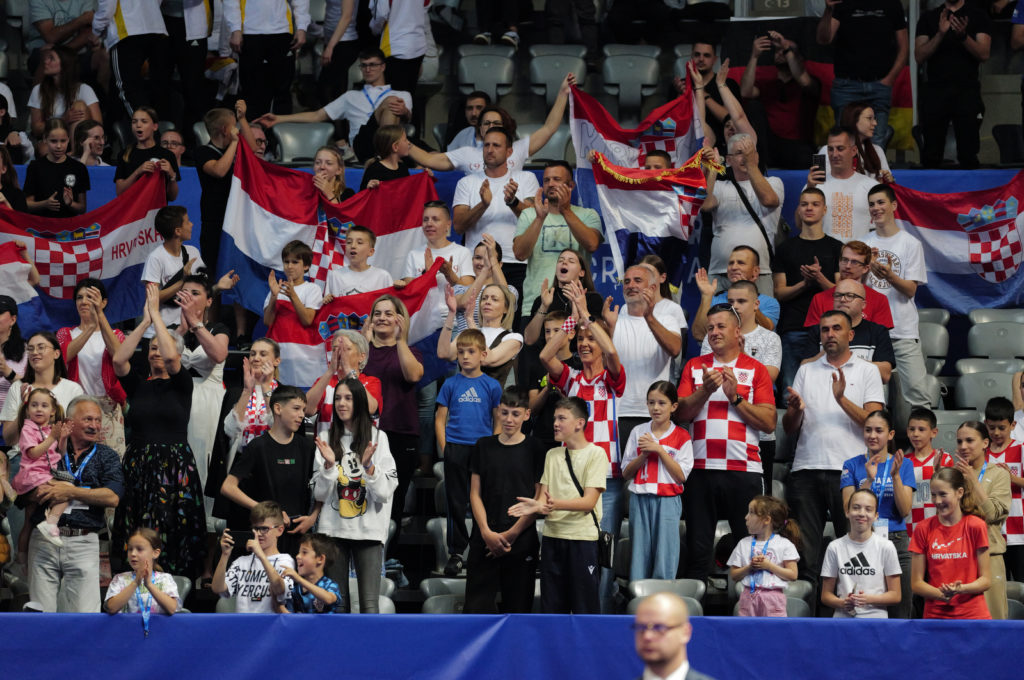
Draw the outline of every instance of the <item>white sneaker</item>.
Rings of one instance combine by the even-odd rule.
[[[491,32],[482,32],[473,37],[473,44],[482,45],[491,45]]]
[[[64,544],[59,532],[57,525],[48,523],[44,520],[38,524],[36,528],[40,531],[44,538],[53,544],[58,547],[62,547]]]
[[[511,46],[517,51],[520,39],[518,33],[514,31],[507,31],[501,36],[500,41],[503,44]]]

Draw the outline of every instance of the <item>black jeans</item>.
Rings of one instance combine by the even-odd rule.
[[[815,585],[819,583],[824,550],[823,532],[826,519],[831,519],[837,538],[847,533],[847,525],[840,487],[841,472],[829,470],[802,470],[791,472],[787,489],[787,499],[792,516],[799,526],[803,548],[802,558],[798,564],[799,578]]]
[[[393,432],[386,432],[392,454],[395,460],[398,479],[398,484],[393,499],[390,518],[396,522],[396,531],[389,544],[390,554],[394,556],[400,539],[402,527],[402,520],[407,492],[419,460],[417,449],[419,435]]]
[[[962,169],[973,169],[979,167],[978,154],[980,147],[980,125],[984,107],[980,91],[980,83],[938,83],[930,82],[921,84],[921,124],[924,143],[922,162],[925,167],[937,167],[942,163],[948,126],[952,122],[957,150],[957,159]]]
[[[251,120],[271,111],[277,114],[288,114],[292,112],[291,90],[295,69],[295,55],[290,46],[293,38],[290,33],[266,35],[244,35],[239,60],[239,80],[243,96],[247,102],[247,115]]]
[[[144,105],[153,106],[161,115],[168,110],[168,94],[170,78],[170,63],[167,36],[158,34],[145,34],[126,37],[118,42],[110,51],[111,76],[113,81],[113,88],[117,101],[129,121],[137,108]],[[148,61],[150,88],[148,92],[142,72],[142,65]]]
[[[470,459],[474,446],[448,442],[445,447],[443,464],[447,513],[447,542],[449,555],[463,555],[469,543],[469,532],[466,525],[466,519],[469,506],[470,473],[469,469]]]
[[[502,604],[500,613],[530,613],[533,607],[539,541],[535,527],[531,526],[518,537],[509,553],[497,558],[488,557],[485,542],[476,534],[470,542],[464,613],[499,614],[495,598],[500,591]]]
[[[745,519],[749,503],[753,498],[763,492],[763,479],[761,473],[696,469],[691,472],[683,498],[684,512],[686,524],[686,577],[704,580],[709,574],[713,556],[715,531],[719,518],[726,519],[734,536],[738,540],[747,535]]]
[[[180,77],[184,107],[180,119],[174,121],[185,138],[194,144],[192,129],[193,124],[202,120],[210,105],[204,92],[204,84],[208,82],[204,77],[207,49],[207,39],[186,40],[185,21],[180,17],[163,16],[168,33],[169,73],[176,67]],[[162,117],[167,117],[164,111],[160,111]]]

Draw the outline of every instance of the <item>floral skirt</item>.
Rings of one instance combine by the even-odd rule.
[[[163,542],[162,552],[157,561],[164,571],[175,575],[194,576],[205,557],[205,520],[202,490],[192,451],[186,442],[171,444],[129,444],[123,463],[125,492],[117,508],[111,548],[113,555],[126,560],[127,540],[136,528],[145,527],[155,529]]]

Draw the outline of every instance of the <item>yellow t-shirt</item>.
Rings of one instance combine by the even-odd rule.
[[[589,512],[555,510],[550,513],[544,523],[543,534],[548,537],[570,540],[597,541],[598,531]],[[576,477],[583,489],[591,487],[604,491],[608,464],[607,456],[603,450],[594,444],[588,444],[585,448],[568,450]],[[581,496],[573,482],[566,464],[563,446],[549,449],[546,455],[544,469],[540,483],[546,486],[551,497],[557,499],[573,499]],[[602,517],[602,505],[599,497],[594,509],[599,524]]]

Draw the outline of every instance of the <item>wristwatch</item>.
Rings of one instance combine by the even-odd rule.
[[[199,329],[206,328],[205,324],[201,322],[196,324],[192,325],[193,330]]]
[[[517,196],[513,196],[512,200],[506,202],[507,207],[514,209],[518,204],[519,204],[520,200]]]
[[[737,395],[736,399],[731,402],[732,407],[737,407],[743,400],[743,396]]]

